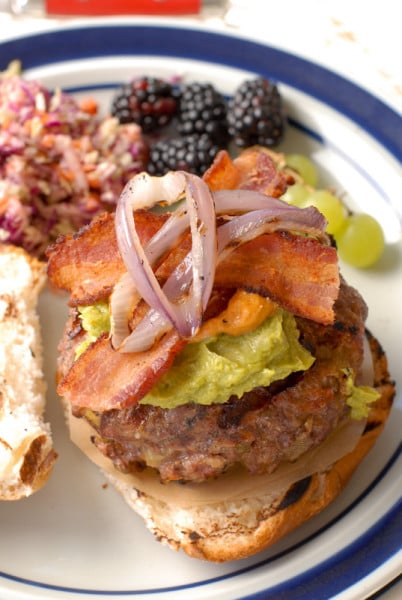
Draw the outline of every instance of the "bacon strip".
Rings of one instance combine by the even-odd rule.
[[[326,325],[331,324],[334,318],[333,305],[338,295],[340,282],[336,249],[321,244],[314,239],[282,233],[272,233],[255,239],[237,248],[231,255],[218,265],[215,275],[215,283],[217,287],[242,288],[267,296],[292,313]],[[252,270],[248,265],[253,265]]]
[[[266,150],[249,149],[243,152],[236,158],[232,161],[226,150],[219,152],[210,168],[204,174],[203,178],[212,191],[227,189],[246,189],[260,192],[275,197],[279,197],[286,191],[288,184],[295,182],[293,177],[287,173],[278,171],[274,161]]]
[[[333,305],[339,291],[339,275],[336,250],[310,238],[280,233],[273,233],[262,236],[235,249],[217,268],[215,279],[215,287],[243,288],[269,297],[294,314],[325,324],[333,323]],[[71,292],[69,304],[73,306],[89,304],[109,294],[125,269],[117,247],[113,217],[104,214],[101,219],[97,219],[78,236],[69,238],[49,253],[48,275],[53,285]],[[186,236],[156,271],[158,279],[164,281],[183,259],[189,248],[190,236]],[[165,220],[165,216],[145,212],[138,215],[137,228],[144,242],[152,236]],[[248,268],[253,263],[253,269]]]
[[[58,393],[74,405],[98,411],[103,411],[115,408],[119,409],[133,404],[146,395],[154,384],[170,367],[175,357],[186,344],[185,340],[180,339],[176,331],[171,331],[157,344],[149,351],[140,353],[131,353],[125,354],[113,350],[106,334],[102,336],[87,349],[75,362],[59,384],[57,389]],[[105,368],[107,373],[105,378]]]
[[[339,283],[336,252],[334,248],[324,246],[312,239],[279,233],[262,236],[239,247],[217,267],[215,278],[216,287],[222,289],[244,288],[270,297],[295,314],[326,324],[333,322],[333,303],[338,293]],[[99,411],[126,407],[140,400],[171,365],[175,357],[187,343],[172,331],[149,351],[138,353],[120,353],[113,350],[106,335],[100,338],[86,350],[70,369],[58,387],[58,393],[74,404]],[[108,377],[104,377],[106,364]],[[250,263],[254,265],[253,269],[247,268]]]
[[[336,252],[334,248],[324,246],[312,239],[280,233],[262,236],[239,247],[217,267],[215,278],[216,287],[222,289],[244,288],[270,297],[295,314],[326,324],[333,323],[333,303],[338,293],[339,283]],[[58,387],[58,392],[73,404],[99,411],[126,407],[140,400],[171,365],[175,357],[187,343],[172,331],[149,351],[138,353],[120,353],[113,350],[106,335],[101,337],[85,351],[69,370]],[[106,364],[108,377],[104,378]],[[253,269],[247,268],[250,263],[254,265]]]
[[[262,236],[237,248],[217,266],[214,286],[225,294],[236,288],[244,288],[268,297],[295,314],[325,324],[333,323],[333,305],[339,291],[339,277],[336,250],[313,239],[281,233],[275,233]],[[187,343],[172,331],[148,352],[127,354],[114,351],[106,334],[102,336],[86,350],[70,368],[58,386],[58,392],[74,405],[98,411],[123,408],[140,400],[170,367],[175,357]],[[48,252],[48,276],[53,285],[70,292],[70,306],[89,304],[109,294],[125,269],[118,250],[113,215],[104,213],[76,235],[69,235],[55,244]],[[205,177],[212,189],[233,189],[237,187],[252,189],[279,196],[286,188],[286,176],[278,174],[271,158],[262,152],[247,152],[233,162],[227,154],[223,153]],[[139,211],[136,216],[136,226],[143,245],[161,228],[168,216]],[[157,268],[157,276],[162,282],[182,260],[189,248],[192,239],[188,236],[183,238]],[[105,364],[109,375],[105,379]]]
[[[70,234],[59,239],[47,252],[48,260],[47,272],[50,281],[57,288],[70,292],[69,306],[75,306],[90,304],[110,294],[116,282],[125,271],[125,267],[119,252],[115,233],[114,216],[109,213],[103,213],[89,225],[76,234]],[[141,241],[143,245],[155,234],[166,220],[167,216],[140,212],[135,216]]]
[[[59,239],[47,252],[48,262],[48,277],[55,287],[70,292],[69,305],[74,306],[91,303],[110,294],[116,282],[125,270],[118,249],[114,229],[114,216],[108,213],[104,213],[93,220],[91,224],[75,234],[71,234]],[[241,188],[254,190],[277,197],[285,191],[290,179],[288,175],[278,172],[272,158],[264,150],[247,150],[233,161],[226,151],[221,151],[208,171],[204,174],[204,179],[212,190]],[[136,217],[136,225],[142,244],[146,243],[168,218],[164,215],[137,212]]]

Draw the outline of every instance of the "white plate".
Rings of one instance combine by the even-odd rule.
[[[45,291],[40,306],[46,351],[46,375],[49,383],[48,410],[59,458],[49,484],[28,500],[0,504],[0,598],[26,600],[34,598],[81,599],[87,598],[185,599],[280,598],[292,599],[365,598],[386,584],[401,572],[402,506],[401,447],[402,413],[400,346],[402,327],[400,300],[402,296],[401,185],[402,130],[399,116],[373,96],[331,72],[284,52],[231,35],[153,24],[69,27],[0,44],[1,69],[13,58],[21,58],[27,78],[38,78],[51,87],[58,85],[78,95],[96,94],[105,108],[109,105],[112,87],[136,74],[180,75],[187,79],[209,79],[227,94],[248,75],[259,73],[278,80],[291,121],[283,150],[310,153],[321,167],[323,185],[330,184],[341,190],[350,206],[370,212],[380,220],[386,233],[387,250],[377,267],[363,271],[342,267],[347,280],[362,292],[370,307],[368,326],[382,341],[399,389],[392,415],[377,445],[362,463],[349,486],[329,508],[269,550],[246,560],[220,565],[204,563],[172,551],[157,543],[120,497],[107,485],[95,467],[69,442],[54,387],[56,346],[64,321],[65,303]]]

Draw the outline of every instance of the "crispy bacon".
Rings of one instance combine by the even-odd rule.
[[[262,236],[235,249],[217,268],[215,276],[215,287],[239,287],[254,291],[268,297],[295,314],[327,325],[333,321],[333,304],[339,291],[339,276],[336,250],[311,238],[281,233],[273,233]],[[70,237],[49,253],[48,275],[53,285],[71,292],[69,304],[73,306],[86,305],[108,295],[125,269],[117,248],[113,217],[104,214],[101,219],[97,219],[78,236]],[[159,280],[163,282],[183,259],[189,248],[192,239],[188,235],[171,252],[156,271]],[[167,217],[144,212],[137,216],[137,229],[145,243]],[[248,264],[253,264],[255,268],[249,269]],[[102,250],[97,249],[97,239]]]
[[[207,171],[203,174],[203,179],[211,190],[214,191],[225,189],[231,190],[232,189],[237,189],[240,183],[240,171],[237,169],[226,150],[221,150],[216,156],[214,161]]]
[[[77,233],[62,237],[47,251],[48,263],[48,277],[55,287],[70,292],[69,305],[74,306],[91,303],[110,294],[117,280],[121,276],[125,269],[120,257],[114,231],[114,217],[107,212],[94,219],[92,223]],[[237,188],[254,190],[277,197],[283,193],[291,179],[288,175],[277,171],[274,161],[266,151],[259,149],[251,149],[244,152],[233,161],[225,150],[219,152],[213,164],[203,177],[212,190]],[[142,244],[147,242],[161,226],[167,217],[163,215],[137,212],[136,217],[136,224]]]
[[[115,233],[114,216],[109,213],[103,213],[79,232],[62,237],[47,251],[48,263],[47,271],[49,279],[54,286],[70,293],[69,306],[88,305],[110,294],[116,282],[125,271],[125,267],[119,252]],[[143,245],[151,238],[161,226],[167,217],[163,215],[139,212],[136,217],[140,238]]]
[[[339,290],[339,277],[336,250],[307,237],[281,233],[270,233],[238,247],[217,266],[212,299],[218,291],[227,297],[236,288],[244,288],[269,297],[296,315],[325,324],[333,323],[333,305]],[[173,329],[148,351],[139,353],[121,353],[113,350],[106,334],[93,343],[66,372],[58,387],[58,392],[74,405],[98,411],[124,408],[138,401],[169,368],[175,357],[187,343]],[[69,304],[73,307],[89,304],[108,296],[125,269],[117,244],[113,215],[104,213],[77,234],[67,236],[57,242],[48,252],[48,276],[53,285],[71,293]],[[207,173],[205,179],[213,190],[243,188],[252,189],[280,197],[288,181],[285,175],[277,173],[272,159],[263,152],[249,151],[232,161],[226,152],[220,153],[215,163]],[[177,265],[181,263],[191,244],[191,236],[186,233],[168,255],[162,258],[155,271],[159,280],[163,282]],[[136,214],[136,227],[143,245],[160,229],[168,216],[141,211]],[[207,314],[213,310],[211,301]]]
[[[115,408],[123,408],[136,402],[146,394],[154,384],[170,367],[175,357],[185,345],[186,341],[179,338],[178,334],[173,330],[161,339],[150,351],[124,354],[113,350],[107,335],[103,335],[86,350],[73,364],[58,386],[58,393],[74,405],[98,411],[103,411]]]
[[[268,151],[259,149],[250,149],[243,152],[232,161],[226,150],[219,152],[213,163],[203,176],[204,181],[206,182],[212,191],[227,189],[246,189],[260,192],[275,197],[280,197],[286,190],[288,185],[294,181],[292,176],[284,172],[278,171],[275,164]]]
[[[338,293],[339,283],[336,252],[334,248],[324,246],[312,239],[281,233],[275,233],[262,236],[239,247],[217,267],[215,278],[215,287],[230,292],[234,288],[243,287],[270,297],[295,314],[325,324],[333,322],[333,303]],[[123,354],[113,350],[106,335],[90,346],[72,366],[58,387],[58,392],[74,404],[99,411],[125,407],[140,400],[169,367],[186,342],[173,330],[148,352]],[[108,378],[104,378],[104,365],[107,365]],[[250,260],[255,268],[249,269]]]
[[[332,323],[334,318],[333,305],[338,295],[340,282],[336,249],[323,245],[313,239],[284,233],[272,233],[255,239],[237,248],[231,255],[218,265],[215,275],[215,285],[219,287],[244,288],[270,298],[292,313],[325,325]],[[251,263],[253,268],[248,268]]]

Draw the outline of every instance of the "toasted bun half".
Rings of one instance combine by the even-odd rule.
[[[46,264],[31,257],[23,250],[10,245],[0,244],[0,500],[14,500],[28,496],[43,486],[50,474],[57,455],[53,449],[50,427],[44,420],[45,398],[46,386],[43,375],[41,338],[37,310],[38,297],[46,281]]]
[[[157,540],[176,550],[182,550],[192,557],[217,562],[232,561],[250,556],[272,545],[307,520],[324,509],[345,487],[354,471],[380,435],[391,409],[394,393],[394,383],[390,380],[385,353],[375,338],[367,333],[374,364],[374,384],[381,396],[371,407],[368,419],[353,450],[328,466],[281,489],[267,490],[266,484],[261,494],[254,492],[248,497],[226,499],[221,497],[219,501],[189,502],[176,502],[172,498],[152,493],[152,488],[136,487],[129,478],[119,474],[112,468],[102,468],[104,461],[97,450],[91,450],[88,443],[82,442],[83,434],[77,430],[83,420],[71,417],[69,406],[65,406],[72,439],[98,464],[106,477],[122,495],[133,510],[142,516]]]

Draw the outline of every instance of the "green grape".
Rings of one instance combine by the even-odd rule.
[[[384,236],[383,231],[380,225],[372,216],[365,214],[354,214],[347,218],[344,228],[335,236],[337,244],[339,256],[346,262],[353,266],[360,268],[368,267],[372,265],[379,259],[383,252],[384,248]]]
[[[305,206],[313,205],[324,215],[328,222],[327,228],[327,232],[335,235],[344,225],[346,216],[346,212],[343,203],[332,193],[326,190],[315,190],[309,194],[305,201]]]
[[[297,206],[304,206],[309,193],[308,189],[303,185],[299,183],[294,184],[289,186],[286,191],[281,197],[281,199],[292,205]]]
[[[313,187],[316,187],[318,180],[318,173],[316,168],[313,162],[307,157],[301,154],[294,153],[285,155],[286,164],[299,173],[305,183]]]

